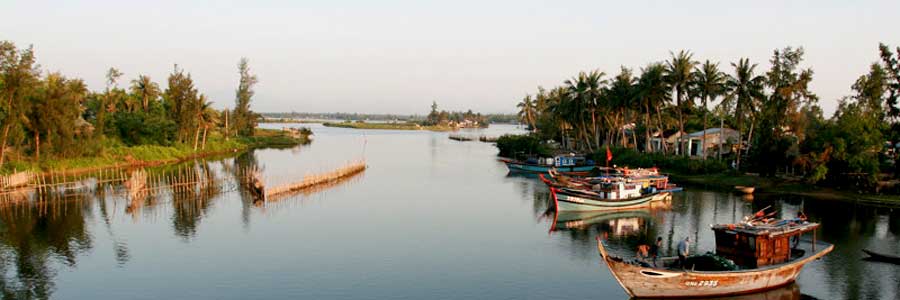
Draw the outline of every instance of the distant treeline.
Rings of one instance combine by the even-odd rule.
[[[263,117],[269,119],[300,119],[323,120],[334,120],[363,121],[367,120],[372,121],[396,121],[401,122],[410,121],[414,122],[427,120],[427,115],[419,115],[415,114],[411,115],[397,114],[376,114],[354,113],[319,113],[297,112],[266,112],[259,114]],[[515,114],[485,114],[481,115],[491,124],[511,124],[519,122],[519,117]]]
[[[234,110],[216,110],[211,107],[212,101],[195,87],[191,74],[175,66],[167,79],[164,89],[148,76],[139,74],[129,81],[123,81],[124,74],[114,67],[107,71],[105,88],[98,91],[90,91],[82,79],[68,77],[60,73],[41,71],[32,46],[21,50],[12,42],[0,41],[0,131],[0,168],[13,169],[4,163],[28,160],[35,162],[59,158],[83,158],[103,155],[115,149],[131,146],[152,145],[189,147],[196,151],[205,148],[208,140],[223,140],[230,136],[251,136],[256,126],[256,114],[250,110],[250,102],[254,93],[252,87],[258,80],[250,72],[247,59],[241,59],[238,65],[240,82],[236,90]]]

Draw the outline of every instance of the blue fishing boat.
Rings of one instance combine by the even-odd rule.
[[[555,169],[559,172],[566,173],[584,173],[586,174],[596,168],[593,161],[579,155],[560,155],[553,158],[539,159],[529,159],[525,161],[509,159],[501,159],[507,166],[510,172],[548,173],[551,169]]]

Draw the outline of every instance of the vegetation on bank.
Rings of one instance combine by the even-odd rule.
[[[49,158],[38,160],[27,158],[8,162],[0,172],[0,174],[7,174],[16,171],[29,170],[39,172],[56,172],[63,171],[70,172],[117,167],[153,165],[178,162],[195,158],[237,153],[256,148],[289,148],[309,143],[311,134],[308,130],[298,135],[293,135],[286,131],[267,129],[257,129],[253,136],[240,136],[228,139],[219,134],[210,136],[205,148],[198,151],[193,149],[192,145],[184,144],[173,144],[168,146],[147,144],[130,146],[113,139],[107,139],[98,145],[95,155],[75,158]]]
[[[167,86],[163,89],[148,76],[138,74],[126,87],[120,86],[124,74],[114,67],[107,71],[105,89],[91,92],[83,80],[69,77],[57,72],[44,73],[38,66],[33,47],[19,49],[12,42],[0,41],[0,172],[26,169],[55,170],[73,168],[106,166],[132,162],[153,162],[173,160],[270,144],[288,145],[296,142],[279,135],[256,131],[257,115],[250,107],[257,78],[250,71],[248,60],[243,57],[238,64],[239,82],[235,96],[233,109],[218,110],[211,107],[212,101],[195,87],[191,74],[176,66],[167,78]],[[295,133],[292,139],[302,140]]]
[[[525,159],[531,157],[547,157],[552,156],[552,149],[541,141],[536,135],[515,135],[507,134],[499,137],[496,142],[496,145],[499,150],[498,155],[502,157],[521,159]]]
[[[347,121],[338,123],[330,122],[324,122],[322,126],[331,127],[335,127],[359,129],[393,130],[419,130],[442,131],[452,131],[457,129],[457,128],[445,125],[421,125],[417,123],[410,122],[398,123],[372,123],[360,121],[352,122]]]
[[[773,51],[769,70],[761,70],[744,57],[730,63],[731,72],[722,72],[719,63],[695,60],[689,51],[674,52],[668,61],[649,63],[636,74],[624,66],[613,79],[600,71],[583,72],[548,91],[540,87],[536,94],[527,96],[518,104],[520,120],[531,127],[538,140],[554,140],[564,149],[588,153],[603,152],[606,146],[631,149],[635,155],[622,153],[629,163],[644,167],[650,163],[692,173],[730,172],[732,164],[740,173],[753,172],[769,179],[787,175],[802,178],[805,183],[844,189],[874,191],[884,182],[897,180],[900,175],[896,145],[900,140],[900,62],[900,47],[893,51],[884,44],[879,46],[879,59],[851,85],[854,94],[842,98],[835,114],[827,119],[818,105],[818,97],[809,88],[815,72],[803,64],[804,49],[789,47]],[[704,130],[713,126],[735,128],[738,138],[727,141],[728,148],[709,147],[697,158],[689,159],[684,133]],[[672,136],[677,140],[672,144],[664,142]],[[707,145],[705,136],[700,144]],[[657,148],[654,142],[663,141]]]

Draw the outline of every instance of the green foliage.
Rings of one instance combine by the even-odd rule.
[[[250,103],[254,94],[253,86],[258,82],[257,77],[250,73],[248,58],[241,58],[238,65],[240,77],[239,85],[236,92],[235,107],[233,115],[233,127],[237,134],[243,136],[249,136],[253,135],[253,131],[256,127],[258,118],[256,114],[250,110]]]
[[[727,172],[729,167],[722,161],[716,160],[709,160],[693,159],[681,156],[668,156],[661,153],[642,153],[630,148],[612,148],[613,160],[609,163],[620,167],[643,168],[650,168],[655,167],[659,168],[665,172],[672,172],[682,174],[711,174]],[[591,155],[595,161],[602,162],[606,161],[606,148]]]
[[[114,127],[118,130],[117,135],[123,143],[130,146],[150,144],[157,145],[166,146],[170,145],[174,141],[177,130],[177,125],[171,120],[164,116],[166,115],[140,112],[134,113],[119,113],[114,116]]]
[[[523,158],[536,156],[543,157],[547,157],[552,155],[552,151],[547,146],[541,142],[540,138],[534,135],[503,135],[497,139],[496,145],[499,150],[499,155],[503,157],[518,158]]]
[[[202,153],[240,149],[270,143],[287,144],[296,142],[297,138],[274,135],[256,140],[226,140],[218,112],[212,108],[208,99],[197,91],[190,75],[177,67],[169,77],[167,89],[161,94],[159,86],[147,76],[139,75],[126,90],[117,85],[124,74],[115,68],[110,68],[106,74],[106,87],[100,92],[90,92],[82,80],[68,78],[58,73],[50,73],[42,77],[31,47],[19,51],[11,42],[0,41],[0,148],[0,170],[73,168],[127,162],[133,160],[165,160],[188,157]],[[255,116],[249,109],[250,86],[256,81],[254,76],[245,86],[248,96],[239,110],[247,111],[251,116],[245,126],[256,127]],[[16,160],[6,164],[6,157],[11,157]],[[300,134],[305,138],[308,132]]]

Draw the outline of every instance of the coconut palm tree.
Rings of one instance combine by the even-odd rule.
[[[707,158],[706,148],[706,143],[708,123],[708,102],[713,100],[722,95],[725,91],[726,75],[718,69],[719,64],[706,60],[705,63],[697,67],[693,74],[693,85],[696,89],[698,95],[701,99],[703,107],[703,134],[702,139],[703,159]],[[720,139],[722,134],[720,130]]]
[[[516,106],[520,108],[520,110],[518,114],[521,121],[525,123],[529,126],[532,131],[537,127],[535,123],[536,119],[535,104],[532,99],[531,95],[526,95],[521,102]]]
[[[593,152],[593,148],[587,130],[587,117],[590,117],[592,132],[594,135],[594,141],[593,145],[599,146],[599,139],[597,123],[597,111],[602,108],[601,101],[601,94],[608,81],[604,79],[605,73],[596,70],[589,72],[580,72],[578,76],[565,81],[565,87],[573,103],[575,109],[571,110],[571,117],[575,117],[572,121],[576,123],[580,129],[579,132],[587,147],[588,151]]]
[[[653,63],[641,69],[641,75],[638,80],[636,88],[636,94],[642,110],[645,114],[645,127],[646,133],[645,148],[645,152],[650,152],[651,136],[650,131],[652,120],[651,116],[655,111],[657,119],[657,130],[660,134],[662,140],[663,153],[667,152],[665,141],[664,130],[661,113],[661,109],[671,98],[671,89],[665,79],[665,66],[660,63]]]
[[[622,67],[620,72],[611,83],[607,91],[606,96],[607,102],[616,117],[617,122],[614,122],[615,129],[621,130],[621,143],[624,148],[627,143],[627,139],[625,131],[625,125],[629,123],[627,118],[630,113],[641,110],[640,104],[637,100],[636,95],[636,78],[632,75],[632,71],[628,68]],[[634,147],[638,147],[636,141]],[[621,118],[620,122],[617,120]]]
[[[697,62],[692,60],[692,53],[689,51],[681,50],[677,55],[670,52],[671,60],[666,62],[666,77],[668,82],[675,91],[676,105],[676,110],[678,118],[679,127],[679,131],[683,133],[684,129],[683,105],[691,82],[691,74]],[[685,155],[684,151],[682,138],[683,134],[679,137],[677,147],[679,154]]]
[[[200,136],[201,130],[205,127],[208,120],[204,119],[205,115],[204,112],[210,109],[211,104],[205,94],[201,94],[196,101],[196,109],[197,128],[195,132],[194,147],[195,152],[198,148],[200,140]]]
[[[765,97],[764,93],[765,79],[762,75],[754,75],[757,64],[750,64],[749,59],[745,58],[741,58],[737,63],[731,63],[735,70],[735,75],[729,75],[726,81],[726,86],[728,91],[723,101],[723,105],[727,106],[734,106],[734,112],[738,129],[738,146],[735,165],[740,169],[741,152],[743,148],[742,138],[743,124],[746,118],[750,117],[752,122],[752,117],[756,108],[755,102]]]
[[[131,92],[142,100],[142,108],[146,113],[149,109],[150,102],[158,98],[161,93],[160,87],[157,83],[153,82],[149,76],[143,75],[139,75],[138,78],[131,81]]]
[[[570,116],[574,114],[575,109],[574,108],[573,102],[566,88],[562,87],[556,87],[547,94],[546,108],[545,112],[557,126],[561,136],[563,148],[571,148],[572,145],[569,145],[568,130],[573,128],[572,123],[568,121]]]

